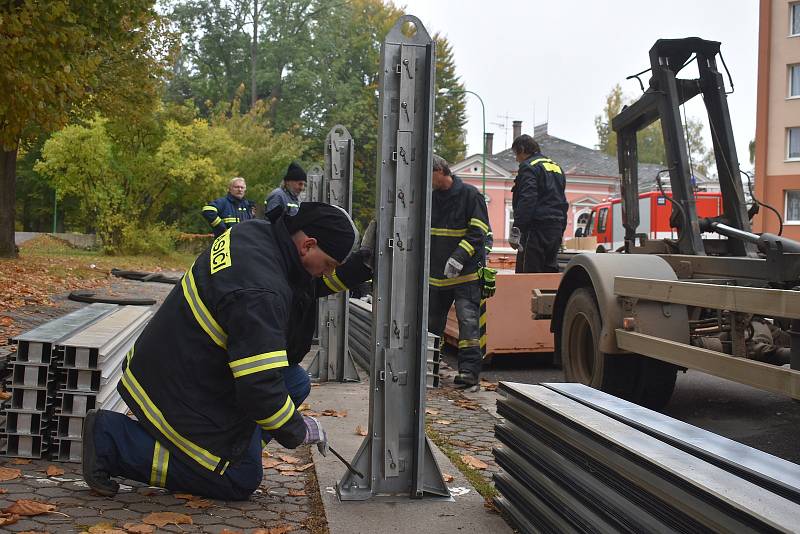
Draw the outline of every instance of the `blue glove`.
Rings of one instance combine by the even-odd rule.
[[[328,449],[327,436],[325,431],[321,424],[316,418],[308,416],[303,416],[303,420],[306,427],[306,436],[302,444],[316,444],[319,451],[323,456],[327,456]]]

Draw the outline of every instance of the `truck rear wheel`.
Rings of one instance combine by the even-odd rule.
[[[599,338],[602,328],[602,318],[593,290],[587,286],[573,291],[566,305],[561,326],[560,350],[565,377],[568,382],[579,382],[624,399],[655,409],[660,409],[667,403],[673,391],[677,368],[673,365],[634,354],[609,354],[599,351]]]

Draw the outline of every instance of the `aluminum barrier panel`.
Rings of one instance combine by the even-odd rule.
[[[426,495],[450,496],[424,431],[427,331],[430,214],[435,64],[435,44],[418,18],[405,14],[389,32],[381,51],[378,161],[376,254],[374,271],[371,350],[374,354],[370,374],[370,412],[369,433],[353,460],[356,470],[366,474],[363,479],[348,472],[336,486],[341,500],[363,500],[378,496],[402,496],[420,498]]]

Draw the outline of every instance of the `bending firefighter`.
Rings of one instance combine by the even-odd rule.
[[[442,337],[448,313],[454,301],[459,327],[458,358],[458,374],[455,379],[456,384],[470,386],[478,383],[483,355],[480,328],[481,289],[480,271],[485,261],[485,247],[491,247],[489,223],[485,199],[475,187],[464,183],[459,177],[452,175],[447,162],[441,157],[434,155],[432,169],[432,192],[428,331]]]
[[[325,432],[315,418],[303,417],[296,409],[311,391],[308,374],[298,365],[309,347],[314,327],[311,296],[322,296],[356,285],[372,275],[365,261],[372,254],[352,253],[359,235],[349,216],[340,208],[320,203],[305,203],[293,218],[279,209],[269,213],[270,221],[254,220],[239,224],[222,234],[194,263],[180,283],[173,289],[127,355],[122,378],[117,388],[137,420],[112,412],[91,410],[85,419],[83,441],[83,474],[88,485],[102,495],[115,495],[119,486],[111,477],[118,476],[177,491],[184,491],[224,500],[246,499],[259,485],[263,475],[261,460],[262,444],[274,438],[285,447],[294,448],[303,443],[317,443],[325,453]]]

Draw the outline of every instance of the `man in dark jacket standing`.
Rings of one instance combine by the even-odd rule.
[[[223,500],[245,499],[259,486],[262,477],[261,446],[273,437],[289,449],[304,443],[326,443],[324,431],[316,419],[302,416],[296,409],[310,390],[308,376],[297,364],[302,357],[291,353],[290,339],[309,338],[314,332],[293,333],[289,318],[297,293],[319,285],[313,292],[322,297],[331,284],[353,285],[369,276],[361,257],[351,253],[359,236],[351,219],[343,209],[323,203],[306,203],[294,218],[284,217],[279,209],[271,222],[255,220],[240,224],[222,234],[195,262],[161,306],[127,355],[118,389],[137,420],[110,411],[91,411],[85,419],[83,441],[83,474],[88,485],[102,495],[115,495],[119,485],[110,477],[120,476],[176,491],[189,492]]]
[[[560,166],[542,154],[538,143],[530,135],[521,135],[514,140],[512,146],[519,168],[512,190],[512,204],[514,219],[514,227],[508,242],[517,250],[516,273],[558,272],[557,258],[566,224],[568,205],[565,194],[565,177]]]
[[[212,228],[216,238],[229,228],[240,222],[252,219],[254,215],[254,203],[244,198],[246,190],[246,183],[243,177],[235,177],[230,181],[227,195],[210,202],[202,208],[202,214]]]
[[[480,312],[481,290],[478,272],[479,266],[485,263],[485,247],[490,230],[487,209],[484,197],[474,186],[465,183],[459,178],[451,174],[448,163],[441,157],[434,155],[432,169],[432,194],[429,295],[429,332],[442,337],[448,313],[454,301],[459,325],[458,362],[459,372],[454,382],[468,387],[478,383],[483,355],[480,336]]]
[[[306,173],[299,164],[292,162],[288,167],[282,185],[271,192],[265,201],[265,214],[270,212],[278,206],[282,206],[289,216],[293,216],[297,213],[301,202],[299,197],[305,189],[306,185],[307,177]]]

